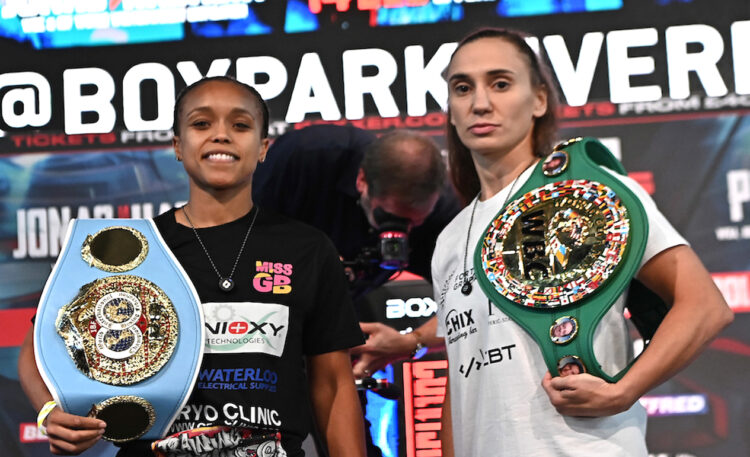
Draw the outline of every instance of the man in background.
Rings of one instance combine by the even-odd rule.
[[[266,160],[258,169],[253,184],[253,194],[259,205],[317,227],[331,238],[346,266],[352,269],[352,291],[355,299],[387,281],[394,271],[381,268],[372,269],[362,262],[379,263],[381,259],[368,248],[378,247],[380,226],[402,224],[408,233],[409,252],[401,266],[394,266],[393,270],[403,269],[429,279],[431,255],[437,235],[459,210],[458,200],[446,185],[444,161],[436,144],[429,138],[413,131],[395,130],[377,138],[369,132],[351,126],[317,125],[289,132],[278,138],[270,148]]]

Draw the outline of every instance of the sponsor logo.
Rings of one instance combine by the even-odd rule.
[[[455,274],[455,271],[451,272],[446,280],[444,280],[443,284],[440,286],[438,298],[438,304],[441,309],[445,306],[446,300],[446,296],[450,288],[451,282]]]
[[[728,171],[726,175],[727,191],[727,198],[729,214],[729,219],[732,225],[719,226],[715,228],[715,236],[718,241],[723,241],[746,240],[750,239],[750,223],[746,223],[745,213],[750,207],[750,169],[736,169]]]
[[[696,109],[700,103],[699,93],[712,98],[705,108],[739,106],[748,102],[747,56],[740,50],[750,34],[750,21],[742,20],[717,28],[706,23],[671,26],[665,29],[647,28],[590,31],[572,43],[561,35],[529,37],[531,48],[546,51],[567,105],[585,107],[590,98],[624,105],[619,114],[662,112]],[[258,73],[266,73],[268,80],[258,86],[269,100],[283,93],[286,109],[282,116],[287,123],[296,123],[310,117],[320,117],[325,120],[360,119],[364,116],[366,94],[372,94],[377,115],[386,118],[398,116],[401,105],[410,116],[427,115],[429,103],[438,103],[444,110],[447,91],[441,74],[456,47],[455,41],[428,46],[409,45],[395,53],[381,48],[342,49],[339,56],[309,52],[286,63],[270,55],[238,56],[234,59],[218,58],[206,64],[208,75],[237,74],[244,81],[255,81]],[[63,68],[48,76],[29,71],[0,74],[0,121],[10,129],[47,127],[53,120],[52,112],[63,113],[60,120],[67,134],[109,133],[121,122],[131,131],[167,130],[172,122],[171,114],[176,80],[190,84],[204,76],[197,62],[185,60],[175,64],[134,61],[130,66],[113,71],[97,67]],[[73,2],[6,0],[2,10],[2,18],[19,18],[26,32],[43,32],[48,29],[63,30],[75,23],[87,29],[102,29],[130,23],[133,18],[158,20],[134,11],[108,11],[103,1],[85,3],[96,7],[75,14],[49,15],[51,5],[65,4],[59,12],[71,10]],[[215,17],[218,11],[247,11],[247,6],[238,1],[212,0],[210,6],[194,5],[186,9],[175,8],[179,22]],[[660,74],[650,71],[657,79],[656,84],[633,85],[634,65],[654,70],[657,61],[665,64]],[[386,78],[362,77],[363,66],[373,66],[380,72],[396,72],[393,77],[403,81],[403,90],[393,90]],[[349,9],[349,0],[309,0],[308,5],[312,11],[322,10],[323,4],[337,3],[339,10]],[[355,89],[346,91],[342,100],[318,94],[334,94],[332,81],[344,81]],[[607,94],[595,89],[594,82],[606,77],[602,72],[601,60],[605,60],[609,81]],[[370,10],[402,4],[402,0],[390,1],[368,0],[366,8]],[[152,81],[157,97],[143,97],[142,81]],[[652,51],[636,57],[628,56],[630,48],[643,48],[645,42]],[[326,57],[342,63],[337,74],[331,76]],[[701,82],[700,91],[690,83],[689,75],[695,71]],[[53,95],[50,81],[62,81],[62,88]],[[727,69],[716,65],[719,59],[733,61]],[[575,64],[571,59],[571,50],[580,47]],[[156,118],[143,119],[143,112],[156,112]],[[612,108],[603,104],[598,110],[608,115]],[[734,81],[735,94],[729,94],[728,81]],[[139,1],[128,4],[180,3]],[[141,102],[147,98],[152,109],[144,109]],[[687,44],[693,44],[702,50],[696,51]],[[451,2],[432,0],[437,5]],[[404,55],[404,60],[397,60],[395,55]]]
[[[226,369],[204,369],[200,371],[196,388],[206,390],[261,390],[271,392],[277,392],[277,386],[278,376],[275,371],[257,368],[230,368]]]
[[[40,432],[38,428],[36,423],[21,423],[19,427],[19,441],[22,443],[31,443],[48,441],[48,437]]]
[[[660,416],[689,415],[707,414],[708,410],[708,404],[707,397],[702,394],[692,394],[690,395],[675,395],[653,396],[644,396],[639,400],[646,410],[649,417]]]
[[[289,316],[289,310],[287,306],[276,304],[249,302],[242,303],[207,303],[203,305],[205,317],[206,339],[205,353],[264,353],[280,357],[283,351],[287,335]]]
[[[471,283],[476,281],[476,278],[474,268],[472,267],[467,271],[463,271],[456,275],[453,284],[452,288],[454,291],[459,289],[463,286],[466,281],[467,276],[468,278],[468,282]]]
[[[750,272],[729,272],[727,273],[713,273],[712,277],[728,304],[734,312],[750,312]]]
[[[433,299],[428,296],[423,298],[411,298],[407,300],[397,299],[390,299],[386,301],[386,318],[391,319],[398,319],[407,316],[412,318],[433,316],[437,311],[437,305]]]
[[[217,424],[235,427],[249,427],[278,428],[282,426],[281,416],[277,410],[253,405],[226,403],[222,405],[192,404],[186,405],[179,414],[174,425],[170,428],[170,433],[174,433]]]
[[[200,455],[215,457],[233,457],[242,456],[265,457],[287,457],[280,443],[281,434],[273,431],[265,433],[256,430],[243,428],[233,428],[225,426],[213,426],[179,432],[151,444],[157,457],[184,457]]]
[[[492,348],[487,350],[479,350],[479,356],[472,356],[471,360],[467,363],[462,363],[459,367],[459,371],[465,378],[469,377],[471,373],[479,371],[481,368],[506,361],[512,360],[512,353],[511,349],[515,347],[515,344]]]
[[[441,443],[439,435],[441,428],[441,407],[446,393],[448,360],[431,360],[403,364],[404,394],[404,419],[406,456],[441,456]]]
[[[291,281],[291,277],[294,265],[290,264],[269,262],[257,260],[256,263],[256,272],[252,282],[253,286],[256,291],[266,293],[270,292],[274,294],[289,294],[292,290]]]
[[[495,325],[500,324],[511,321],[511,319],[503,313],[500,310],[492,301],[488,299],[487,301],[488,307],[488,325]]]
[[[458,311],[455,309],[451,309],[446,315],[444,321],[444,326],[446,330],[447,341],[450,344],[465,338],[469,335],[477,332],[476,324],[473,315],[473,309]]]

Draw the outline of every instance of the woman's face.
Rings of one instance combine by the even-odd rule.
[[[447,72],[449,95],[450,122],[456,129],[458,136],[465,146],[473,152],[482,155],[512,151],[525,141],[531,149],[531,138],[536,118],[545,114],[547,106],[545,90],[533,87],[528,63],[524,55],[519,52],[513,44],[500,38],[480,38],[467,44],[456,51]]]
[[[261,138],[262,114],[257,102],[249,92],[237,84],[225,81],[211,81],[198,86],[186,95],[179,114],[180,136],[174,138],[174,146],[177,157],[182,160],[193,185],[209,190],[223,190],[238,187],[250,187],[258,161],[264,159],[268,146],[268,140]]]

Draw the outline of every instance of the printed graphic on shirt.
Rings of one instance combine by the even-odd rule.
[[[440,286],[437,301],[439,308],[444,308],[446,304],[446,296],[449,291],[451,281],[456,271],[450,273],[447,279],[443,281],[443,282]]]
[[[248,302],[240,303],[207,303],[203,304],[206,332],[205,353],[264,353],[275,356],[280,357],[283,352],[288,330],[289,316],[289,310],[287,306],[279,304]]]
[[[449,344],[455,343],[455,342],[468,337],[468,335],[476,333],[478,330],[473,313],[474,309],[462,310],[450,309],[446,314],[444,320],[444,327],[446,331],[447,340]]]
[[[253,429],[276,430],[280,429],[282,425],[281,416],[277,410],[248,404],[238,404],[229,402],[222,405],[200,404],[188,404],[182,409],[171,428],[170,433],[179,432],[219,424],[234,427],[244,427]]]
[[[507,361],[511,361],[513,357],[512,349],[517,346],[514,344],[504,346],[491,348],[492,349],[484,350],[480,349],[477,356],[472,356],[470,360],[461,364],[458,371],[467,379],[471,374],[480,370],[485,367]]]
[[[196,389],[207,390],[258,390],[270,392],[276,392],[277,388],[278,374],[273,370],[257,368],[244,368],[227,368],[223,369],[217,368],[205,368],[200,371],[196,385]]]
[[[151,446],[156,457],[192,457],[199,456],[222,457],[286,457],[286,453],[282,447],[280,433],[257,431],[245,428],[235,428],[224,426],[217,426],[213,427],[205,427],[176,433],[160,440],[153,442]]]
[[[490,300],[488,298],[487,302],[488,310],[488,324],[491,326],[506,323],[512,321],[509,317],[500,311],[498,307]]]
[[[293,265],[291,264],[256,260],[256,272],[253,278],[252,283],[254,289],[259,292],[277,294],[287,294],[292,291],[291,278],[293,271]]]
[[[455,291],[460,289],[468,279],[468,283],[476,283],[476,277],[475,272],[473,266],[466,271],[461,271],[455,278],[452,285],[452,289]]]

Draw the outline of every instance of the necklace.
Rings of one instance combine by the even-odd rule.
[[[213,269],[219,278],[218,288],[224,292],[230,292],[234,287],[234,283],[232,278],[244,248],[249,235],[253,227],[259,211],[257,207],[244,238],[241,246],[231,271],[228,277],[223,277],[214,263],[206,247],[200,237],[189,216],[185,205],[182,210],[194,233],[198,241],[206,255]]]
[[[461,293],[466,296],[470,295],[472,288],[467,267],[468,249],[473,222],[476,209],[481,194],[481,190],[475,198],[473,204],[468,227],[463,263],[463,271],[464,281],[461,289]],[[511,195],[513,195],[513,191],[516,183],[522,174],[523,174],[537,161],[534,160],[518,175],[514,179],[511,183],[509,190],[500,208],[504,209]]]

